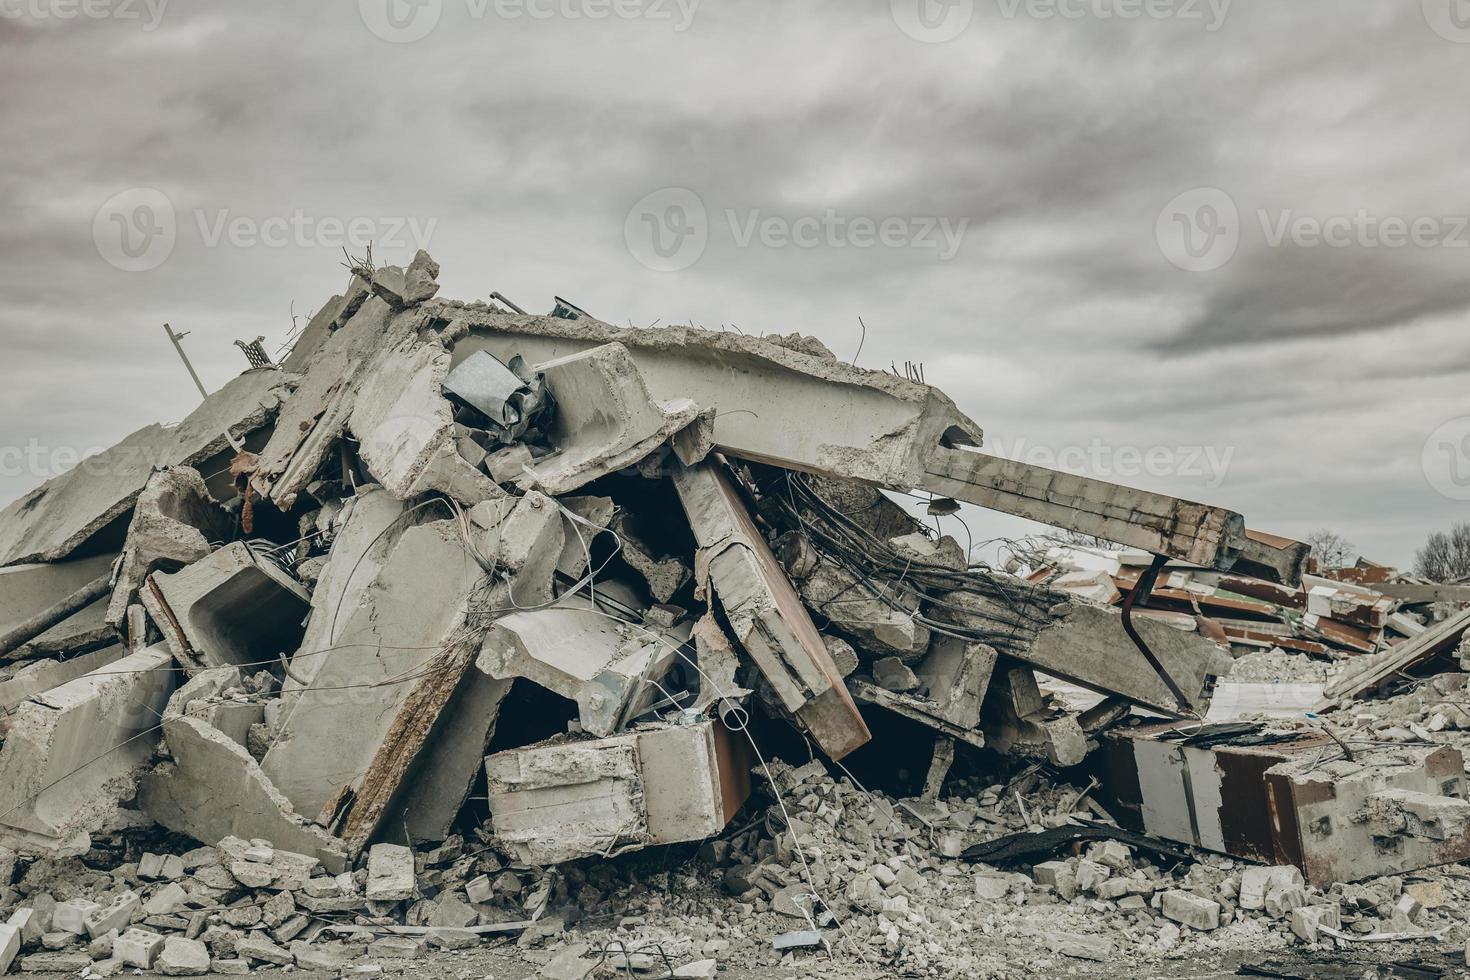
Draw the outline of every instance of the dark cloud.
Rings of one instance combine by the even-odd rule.
[[[1296,535],[1330,524],[1380,559],[1405,563],[1425,533],[1460,515],[1424,478],[1419,452],[1432,429],[1459,414],[1470,362],[1464,249],[1272,246],[1257,215],[1448,217],[1468,213],[1462,98],[1470,49],[1433,33],[1417,5],[1363,0],[1235,0],[1217,31],[1184,21],[1015,16],[1003,0],[976,0],[974,21],[952,42],[925,45],[902,33],[883,2],[703,0],[688,31],[661,20],[474,19],[470,0],[445,0],[442,23],[417,43],[389,44],[367,30],[354,2],[172,0],[154,31],[137,22],[0,18],[0,121],[7,136],[0,176],[0,337],[7,355],[0,395],[0,445],[96,448],[152,421],[182,418],[196,397],[160,326],[190,330],[186,345],[209,386],[220,385],[244,365],[230,340],[265,334],[272,345],[343,283],[342,252],[319,233],[323,222],[372,221],[382,259],[406,259],[415,242],[383,242],[384,222],[417,220],[444,269],[445,295],[470,299],[498,288],[535,310],[560,293],[613,322],[735,324],[750,332],[802,330],[851,357],[865,319],[864,366],[915,360],[1000,442],[1045,447],[1210,447],[1231,457],[1216,486],[1184,471],[1124,480],[1238,508],[1257,526]],[[951,259],[924,248],[741,244],[738,230],[756,214],[788,223],[831,211],[844,218],[943,219],[964,232]],[[644,268],[623,242],[632,203],[666,186],[694,189],[710,215],[708,248],[696,263],[674,274]],[[1154,231],[1160,212],[1177,194],[1204,186],[1225,190],[1242,215],[1240,248],[1215,272],[1186,272],[1169,264]],[[93,218],[111,195],[139,186],[162,191],[178,219],[175,250],[157,269],[129,274],[107,264],[92,239]],[[299,213],[312,230],[279,246],[211,241],[210,228],[239,219],[252,227]],[[16,497],[50,473],[0,469],[0,500]]]

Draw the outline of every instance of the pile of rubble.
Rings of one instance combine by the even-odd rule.
[[[0,511],[0,970],[199,975],[279,966],[368,976],[438,951],[459,955],[507,943],[551,980],[615,971],[701,979],[728,963],[822,962],[939,974],[998,974],[1074,961],[1135,962],[1214,950],[1410,939],[1464,940],[1459,879],[1426,869],[1470,858],[1461,730],[1466,674],[1450,672],[1470,615],[1422,582],[1396,600],[1368,601],[1348,579],[1304,578],[1306,546],[1250,530],[1228,510],[1015,463],[979,452],[980,428],[919,378],[844,365],[813,338],[611,327],[562,300],[546,318],[497,303],[437,300],[438,266],[422,251],[406,269],[361,263],[274,365],[259,343],[243,345],[252,366],[177,426],[147,428]],[[1272,636],[1270,657],[1335,656],[1342,623],[1403,640],[1315,682],[1316,710],[1215,713],[1234,654]],[[961,501],[1118,543],[1125,550],[1049,549],[1027,568],[992,569],[957,541]],[[895,501],[918,496],[933,528]]]

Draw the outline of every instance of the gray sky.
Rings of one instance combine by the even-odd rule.
[[[1470,417],[1470,193],[1464,99],[1470,77],[1470,3],[1457,0],[844,0],[325,0],[0,0],[0,340],[0,502],[12,499],[73,461],[147,423],[180,419],[197,399],[160,326],[171,321],[212,388],[245,367],[231,340],[264,334],[273,350],[291,324],[343,286],[342,239],[374,239],[379,260],[405,261],[423,241],[443,266],[444,296],[473,300],[498,289],[538,313],[559,293],[613,323],[683,322],[815,335],[850,359],[867,324],[860,365],[915,361],[983,427],[992,451],[1235,508],[1255,527],[1295,535],[1330,526],[1376,559],[1406,565],[1427,533],[1467,516]],[[1013,531],[1014,521],[971,522],[977,538]]]

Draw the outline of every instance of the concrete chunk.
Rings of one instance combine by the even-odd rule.
[[[700,549],[695,564],[700,573],[700,587],[720,601],[738,642],[752,658],[786,710],[796,717],[830,756],[838,760],[871,738],[817,629],[723,470],[710,460],[695,466],[675,466],[672,478]]]
[[[123,964],[145,970],[151,970],[157,957],[164,947],[165,941],[162,935],[140,929],[129,929],[120,934],[114,942],[112,956]]]
[[[149,760],[158,741],[157,722],[174,684],[173,660],[161,645],[138,653],[32,698],[15,709],[10,732],[0,752],[0,800],[5,801],[0,828],[42,848],[54,848],[76,832],[98,828],[114,811],[118,800],[131,794],[135,772]]]
[[[394,902],[411,899],[416,891],[414,853],[407,847],[389,844],[376,844],[368,851],[368,877],[365,895],[371,901]]]
[[[486,761],[493,829],[501,846],[526,864],[553,864],[591,855],[617,853],[650,845],[697,840],[719,833],[750,793],[746,747],[721,724],[706,721],[690,726],[662,725],[625,735],[599,739],[546,743],[492,755]]]
[[[1164,892],[1161,899],[1161,909],[1165,917],[1179,923],[1201,931],[1212,931],[1220,926],[1220,906],[1217,902],[1180,890]]]

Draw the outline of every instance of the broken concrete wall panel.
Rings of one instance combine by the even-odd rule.
[[[138,593],[148,575],[157,570],[171,572],[209,556],[211,541],[225,540],[232,530],[230,518],[215,503],[203,479],[197,471],[187,467],[171,467],[152,474],[136,502],[106,614],[106,622],[117,631],[125,625],[128,606],[137,601]]]
[[[377,579],[383,565],[401,535],[411,525],[404,519],[405,505],[380,487],[367,486],[347,500],[337,521],[337,528],[326,563],[318,577],[311,599],[311,610],[298,652],[292,659],[291,672],[282,683],[283,700],[294,701],[293,695],[312,680]]]
[[[713,592],[710,602],[719,601],[741,647],[749,654],[788,712],[795,716],[829,755],[837,760],[872,738],[805,607],[722,469],[712,460],[695,466],[674,468],[673,481],[699,547],[696,561],[700,582]]]
[[[578,741],[555,741],[492,755],[485,760],[493,828],[498,843],[519,860],[532,865],[553,864],[593,855],[607,855],[650,845],[698,840],[719,834],[749,795],[749,751],[719,723],[706,720],[693,725],[656,725],[612,738]]]
[[[437,842],[447,839],[464,806],[495,732],[500,709],[514,682],[494,679],[478,670],[469,670],[455,697],[446,706],[442,714],[440,731],[423,747],[405,797],[404,829],[411,842]]]
[[[713,418],[687,396],[657,402],[652,396],[630,354],[622,344],[611,343],[537,364],[534,370],[545,375],[545,383],[558,405],[549,439],[556,452],[530,463],[517,482],[525,488],[536,487],[551,495],[567,494],[601,477],[638,463],[670,438],[690,425],[709,426]]]
[[[226,430],[238,438],[270,423],[280,405],[288,376],[277,370],[263,369],[245,372],[211,395],[181,423],[173,427],[153,425],[137,431],[112,448],[90,458],[20,498],[0,513],[0,566],[61,560],[129,511],[155,468],[171,465],[194,465],[229,448]]]
[[[310,607],[310,595],[296,580],[270,560],[256,556],[245,542],[234,542],[173,574],[154,572],[141,592],[142,602],[178,660],[190,670],[229,665],[268,665],[295,652],[301,641],[301,625]]]
[[[405,530],[358,607],[343,610],[344,625],[329,652],[322,653],[315,677],[298,695],[262,765],[267,776],[300,813],[315,817],[347,787],[354,786],[368,769],[416,681],[464,621],[469,596],[485,575],[466,549],[458,520],[428,522]]]
[[[1006,649],[1008,654],[1040,670],[1104,694],[1120,696],[1141,705],[1172,714],[1180,709],[1171,692],[1124,632],[1119,611],[1080,602],[1067,602],[1056,617],[1037,631],[1029,644]],[[1135,627],[1166,670],[1191,701],[1197,701],[1206,689],[1210,678],[1230,672],[1230,655],[1209,639],[1140,617],[1135,619]],[[987,617],[1005,613],[984,597],[968,593],[946,593],[947,608],[936,612],[936,617],[962,625],[984,626]]]
[[[199,840],[215,842],[230,836],[271,841],[277,847],[316,856],[330,871],[341,872],[347,866],[341,842],[301,817],[265,775],[258,764],[241,745],[200,718],[171,714],[164,722],[164,733],[173,761],[143,776],[139,789],[139,806],[148,817],[161,825]]]
[[[432,490],[441,491],[468,507],[505,492],[461,456],[456,444],[452,407],[441,391],[450,366],[450,353],[437,343],[421,342],[411,335],[379,353],[362,381],[362,396],[355,399],[347,426],[358,441],[358,452],[371,475],[392,495],[405,501]]]
[[[0,834],[11,834],[43,848],[54,848],[76,833],[97,829],[112,816],[118,800],[131,796],[136,772],[149,760],[157,744],[159,719],[175,684],[171,652],[161,645],[128,656],[34,697],[15,708],[10,731],[0,752]]]

